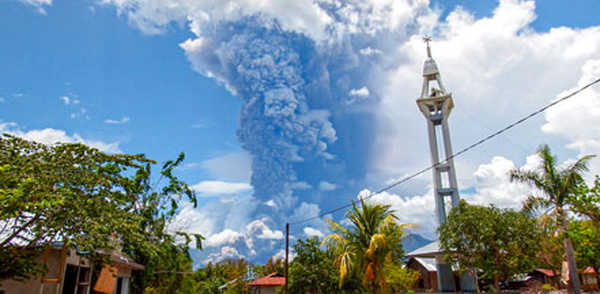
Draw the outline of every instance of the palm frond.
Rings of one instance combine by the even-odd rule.
[[[338,267],[339,269],[340,276],[339,287],[341,288],[346,277],[348,275],[352,273],[354,265],[353,260],[354,254],[351,252],[346,251],[346,252],[341,253],[338,257],[334,262]]]
[[[571,165],[568,169],[578,173],[586,172],[589,170],[587,166],[590,160],[596,157],[595,155],[586,155],[577,160],[575,163],[571,164]]]
[[[529,215],[533,215],[541,209],[546,209],[552,206],[552,202],[546,198],[529,195],[523,204],[523,212],[524,212]]]

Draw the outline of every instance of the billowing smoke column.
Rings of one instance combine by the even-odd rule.
[[[339,52],[320,53],[313,41],[297,33],[283,31],[275,23],[265,25],[264,21],[255,17],[249,17],[234,23],[221,23],[215,26],[209,35],[205,29],[201,38],[184,42],[182,46],[198,71],[223,83],[232,92],[244,101],[239,118],[238,138],[253,158],[251,183],[258,199],[264,202],[272,200],[270,207],[263,205],[262,212],[273,214],[272,209],[285,213],[294,207],[297,198],[292,196],[295,189],[315,190],[322,181],[339,183],[348,179],[348,168],[353,168],[352,173],[362,173],[370,145],[362,143],[370,141],[372,121],[368,112],[348,113],[350,99],[356,99],[348,94],[355,82],[359,82],[364,76],[352,77],[350,69],[357,67],[359,57],[342,45],[330,48]],[[340,146],[331,145],[341,140]],[[330,146],[336,150],[332,154]],[[355,152],[363,154],[349,155]]]

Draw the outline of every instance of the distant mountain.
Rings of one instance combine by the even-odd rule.
[[[403,246],[405,253],[408,253],[416,249],[424,246],[432,242],[432,240],[429,240],[417,234],[408,234],[410,235],[406,235],[403,239]]]

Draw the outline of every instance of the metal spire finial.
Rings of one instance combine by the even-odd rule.
[[[431,55],[431,50],[429,44],[432,40],[431,36],[425,36],[423,39],[423,40],[427,45],[427,55],[429,58],[433,57]]]

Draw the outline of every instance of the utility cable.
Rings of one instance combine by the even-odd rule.
[[[600,77],[566,96],[554,101],[539,109],[529,114],[507,126],[489,135],[467,147],[441,161],[397,181],[367,196],[362,198],[364,200],[369,199],[410,180],[418,176],[443,164],[449,160],[453,159],[473,149],[478,146],[503,133],[528,120],[554,106],[578,94],[584,90],[600,82]],[[316,216],[290,223],[290,225],[296,225],[320,218],[326,215],[334,213],[350,207],[354,204],[350,203],[339,207],[320,214]]]

